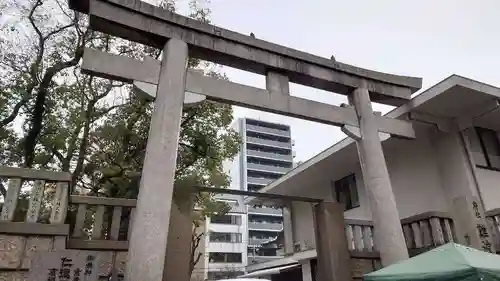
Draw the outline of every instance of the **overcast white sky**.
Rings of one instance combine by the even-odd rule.
[[[500,85],[500,73],[497,68],[500,64],[500,1],[496,0],[421,0],[417,1],[383,0],[372,1],[352,0],[211,0],[213,24],[235,31],[246,34],[254,33],[258,38],[329,58],[333,54],[338,61],[376,70],[397,74],[423,77],[425,89],[454,73],[495,85]],[[338,128],[236,107],[235,117],[259,117],[266,120],[286,123],[292,126],[292,136],[296,144],[297,160],[306,160],[327,148],[344,137]],[[292,95],[335,104],[339,104],[346,101],[345,97],[300,86],[292,86]],[[225,68],[224,69],[232,81],[255,86],[265,87],[265,77]],[[375,107],[386,112],[390,107]]]
[[[362,67],[395,74],[423,77],[425,89],[454,73],[500,87],[500,55],[500,0],[420,0],[416,1],[384,0],[211,0],[212,22],[216,25],[245,34],[252,32],[259,38],[328,58],[334,55],[338,61]],[[298,161],[307,160],[345,137],[338,128],[237,107],[235,107],[235,117],[259,117],[265,120],[285,123],[291,126]],[[328,103],[339,104],[346,101],[345,97],[307,87],[291,85],[292,95]],[[231,69],[226,67],[222,69],[232,81],[265,88],[265,77]],[[188,0],[177,0],[181,11],[186,10]],[[376,110],[387,112],[389,107],[374,106]],[[153,3],[158,0],[144,0]]]

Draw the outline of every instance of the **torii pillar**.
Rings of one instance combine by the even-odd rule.
[[[379,252],[383,266],[387,266],[409,258],[398,211],[395,200],[379,134],[378,125],[372,107],[368,89],[364,88],[357,88],[349,97],[350,103],[354,106],[359,123],[359,131],[353,132],[352,128],[347,130],[343,126],[343,131],[356,140],[359,158],[365,187],[370,204],[374,229],[374,243]]]
[[[138,198],[129,245],[128,260],[126,268],[125,279],[129,281],[150,280],[163,280],[165,260],[167,252],[166,248],[169,231],[174,185],[173,181],[175,174],[177,160],[177,153],[185,91],[187,65],[188,57],[188,47],[186,43],[177,39],[171,39],[165,45],[159,75],[155,105],[152,115]]]

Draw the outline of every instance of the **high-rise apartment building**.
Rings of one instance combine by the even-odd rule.
[[[219,198],[232,206],[231,212],[223,216],[207,219],[205,266],[208,280],[229,276],[239,275],[243,273],[247,264],[262,262],[280,257],[280,247],[276,240],[283,227],[282,210],[263,206],[245,206],[241,196],[227,195],[220,195]],[[258,191],[271,182],[277,179],[292,169],[294,154],[292,148],[294,144],[291,138],[291,131],[289,126],[250,118],[240,118],[233,124],[233,128],[239,133],[242,140],[240,151],[233,161],[226,163],[225,167],[231,177],[231,184],[230,188],[251,191]]]

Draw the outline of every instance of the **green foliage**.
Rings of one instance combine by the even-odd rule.
[[[72,185],[77,192],[98,196],[137,198],[140,176],[145,152],[153,103],[141,99],[133,93],[131,87],[117,82],[81,74],[79,68],[84,46],[140,59],[146,56],[159,57],[160,50],[94,32],[86,28],[87,18],[70,10],[65,0],[8,0],[0,4],[0,10],[4,19],[0,41],[0,164],[67,171],[72,174]],[[237,134],[228,126],[232,121],[232,106],[205,101],[199,106],[188,108],[183,111],[175,184],[182,186],[197,184],[224,188],[229,185],[229,179],[223,168],[223,161],[232,159],[238,151],[240,141]],[[228,204],[217,202],[209,194],[197,196],[197,204],[201,209],[194,221],[196,226],[208,215],[227,212]],[[210,12],[201,1],[190,0],[188,16],[208,23]],[[212,64],[190,58],[189,67],[203,69],[206,74],[221,79],[228,78],[217,72]],[[175,12],[175,2],[166,0],[160,4],[165,8]],[[5,183],[0,181],[0,194],[5,195]]]

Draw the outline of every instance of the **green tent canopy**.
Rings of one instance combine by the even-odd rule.
[[[500,281],[500,255],[493,254],[481,251],[455,243],[449,243],[432,250],[421,254],[412,258],[365,275],[363,279],[366,281],[408,281],[412,280],[447,281],[473,281],[477,280],[486,281]]]

